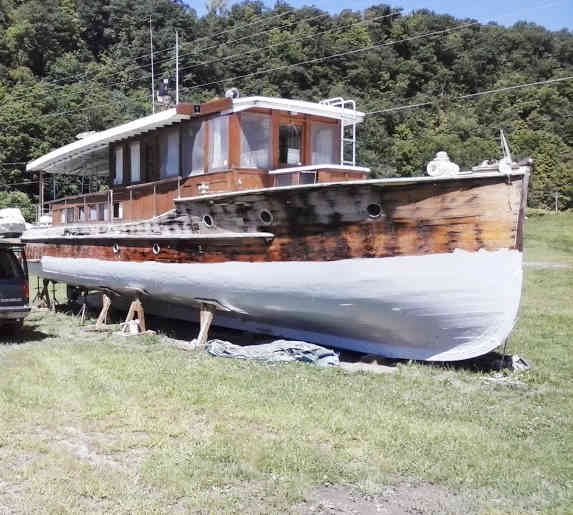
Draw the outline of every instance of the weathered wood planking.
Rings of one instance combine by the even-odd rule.
[[[102,239],[94,229],[93,235],[75,239],[74,235],[29,243],[27,250],[30,259],[38,259],[42,256],[85,258],[139,262],[144,261],[212,263],[230,261],[323,261],[367,257],[409,256],[449,252],[459,249],[470,251],[520,248],[522,217],[519,212],[527,190],[526,177],[519,176],[508,182],[505,176],[408,184],[399,186],[384,186],[368,184],[336,185],[326,188],[271,190],[243,194],[217,200],[197,198],[178,202],[177,212],[153,223],[132,224],[129,228],[116,225],[117,237]],[[275,234],[274,239],[254,238],[231,239],[223,237],[222,233],[247,233],[257,231]],[[370,205],[378,205],[381,209],[379,217],[370,217],[368,210]],[[272,215],[272,221],[266,225],[260,217],[264,209]],[[181,239],[185,234],[204,235],[205,239]],[[208,214],[215,223],[208,228],[202,220]],[[162,248],[157,255],[151,250],[155,242]],[[151,231],[163,236],[162,240],[154,239]],[[119,252],[113,253],[114,242],[119,244]],[[177,237],[165,239],[170,233]]]

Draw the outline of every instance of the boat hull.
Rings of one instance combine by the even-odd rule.
[[[215,302],[222,310],[216,311],[215,324],[301,339],[324,345],[397,358],[436,361],[462,360],[485,354],[503,343],[511,331],[518,311],[522,282],[522,255],[520,250],[505,250],[469,252],[463,250],[420,256],[350,259],[322,262],[289,261],[285,262],[166,263],[147,261],[137,263],[94,259],[75,259],[44,256],[41,260],[41,275],[46,278],[88,288],[108,288],[129,297],[140,291],[159,314],[188,318],[202,300]],[[175,308],[161,312],[163,303],[171,303]]]
[[[509,175],[490,173],[441,178],[412,178],[316,184],[225,193],[175,199],[175,209],[149,221],[106,225],[57,226],[25,234],[27,258],[40,263],[39,276],[85,288],[115,292],[127,298],[141,297],[147,308],[164,315],[189,318],[203,302],[217,306],[215,324],[310,341],[319,344],[397,358],[442,361],[469,359],[487,352],[504,343],[516,320],[522,285],[523,224],[529,171],[520,169]]]

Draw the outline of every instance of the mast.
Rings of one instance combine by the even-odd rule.
[[[39,203],[38,216],[37,221],[39,222],[44,213],[44,172],[41,170],[39,173]]]
[[[153,47],[152,24],[152,16],[151,14],[149,19],[150,41],[150,45],[151,67],[151,83],[152,105],[152,113],[155,114],[155,99],[154,76],[154,62]]]
[[[176,50],[175,48],[176,56],[176,105],[179,104],[179,50],[178,35],[178,31],[176,31]]]

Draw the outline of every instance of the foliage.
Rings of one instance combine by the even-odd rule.
[[[374,176],[420,175],[437,150],[444,150],[465,169],[485,159],[500,158],[499,129],[504,128],[516,159],[534,157],[536,166],[531,184],[530,206],[551,208],[555,192],[559,193],[561,208],[573,208],[573,81],[515,90],[461,100],[456,97],[487,90],[573,75],[573,35],[568,31],[550,32],[535,24],[520,22],[509,28],[476,24],[458,28],[463,21],[422,9],[407,17],[388,5],[380,4],[360,12],[347,9],[334,16],[313,7],[294,8],[281,0],[270,10],[262,1],[245,1],[231,5],[221,0],[207,2],[208,12],[201,18],[180,0],[154,0],[152,14],[148,3],[131,0],[0,0],[0,163],[27,161],[72,140],[79,131],[98,130],[150,112],[150,88],[149,23],[151,15],[155,56],[154,69],[157,78],[174,76],[173,49],[176,29],[181,37],[181,101],[207,101],[235,85],[244,95],[257,94],[314,100],[337,96],[357,99],[359,108],[367,112],[421,103],[425,106],[372,115],[359,128],[358,162],[372,168]],[[0,173],[4,184],[30,179],[21,169],[5,169]],[[72,194],[83,189],[77,182],[56,179],[56,194]],[[38,193],[25,185],[20,189],[32,197]],[[428,38],[420,35],[446,30],[452,31]],[[352,50],[352,55],[336,56]]]
[[[25,193],[16,191],[8,192],[4,191],[0,191],[0,209],[9,208],[18,208],[21,210],[22,214],[27,222],[34,222],[36,215],[35,208],[31,200]]]

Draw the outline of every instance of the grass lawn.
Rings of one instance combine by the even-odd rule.
[[[214,358],[201,351],[186,352],[168,344],[168,337],[162,334],[131,339],[83,331],[75,318],[64,314],[33,313],[19,337],[0,336],[0,428],[0,514],[9,513],[345,513],[527,513],[564,513],[573,511],[573,362],[568,348],[573,340],[573,268],[526,268],[524,296],[519,323],[509,343],[509,352],[524,356],[536,365],[532,370],[508,376],[507,381],[491,381],[495,374],[417,364],[399,365],[395,374],[354,373],[299,364],[275,366]],[[529,218],[527,225],[527,260],[573,264],[573,215]]]
[[[526,223],[526,244],[525,257],[526,261],[535,262],[547,262],[567,264],[573,264],[573,212],[562,213],[557,215],[550,212],[544,216],[530,216]]]

